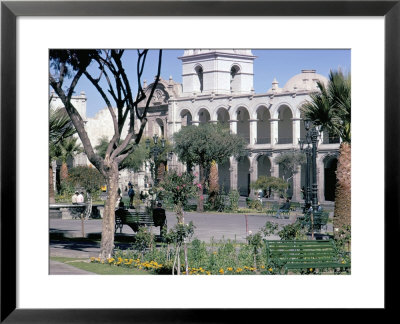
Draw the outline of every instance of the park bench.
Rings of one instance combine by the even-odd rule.
[[[115,211],[115,234],[119,228],[122,234],[122,229],[124,225],[129,226],[134,232],[138,232],[140,226],[156,226],[154,223],[153,218],[151,213],[143,211],[138,211],[134,209],[126,209],[120,208]],[[166,226],[166,219],[164,224]]]
[[[266,214],[269,215],[276,215],[277,211],[279,207],[278,204],[271,204],[273,205],[269,205],[266,211]]]
[[[334,270],[335,272],[349,271],[351,266],[350,261],[347,260],[339,253],[333,240],[322,240],[318,241],[314,240],[266,240],[267,254],[267,263],[271,266],[275,266],[279,269],[279,273],[283,269],[286,275],[289,270],[297,270],[311,272],[315,272],[315,269],[323,270],[328,269]]]
[[[301,208],[301,204],[298,202],[291,202],[290,205],[290,210],[292,211],[296,211],[296,210]]]
[[[329,218],[329,213],[325,211],[318,211],[314,213],[313,226],[314,230],[320,231],[322,229],[327,229],[327,225]],[[306,214],[298,218],[303,226],[307,226],[310,227],[311,225],[311,213],[306,213]]]

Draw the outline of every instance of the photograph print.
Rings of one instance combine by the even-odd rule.
[[[94,274],[115,275],[351,275],[351,49],[49,49],[49,274],[54,275]]]

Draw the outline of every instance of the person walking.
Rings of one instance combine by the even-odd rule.
[[[129,200],[129,207],[134,209],[135,207],[133,205],[133,201],[135,194],[135,192],[132,185],[129,188],[128,192]]]

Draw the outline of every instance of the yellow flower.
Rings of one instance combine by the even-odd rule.
[[[267,269],[271,272],[274,270],[271,268]]]
[[[261,269],[265,269],[265,266],[263,265],[262,264]]]
[[[345,264],[347,262],[343,260],[342,263],[343,264]]]
[[[313,268],[308,269],[311,271],[313,271]]]
[[[232,271],[234,269],[232,267],[228,267],[227,270],[228,271]]]
[[[244,270],[242,268],[238,268],[236,271],[236,272],[240,272]]]
[[[219,271],[220,274],[224,274],[224,270],[221,268]]]

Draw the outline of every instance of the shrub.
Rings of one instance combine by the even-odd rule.
[[[78,167],[71,168],[67,177],[62,186],[62,193],[68,194],[72,194],[77,188],[83,188],[94,196],[98,196],[101,191],[101,186],[105,184],[105,179],[103,175],[95,168],[86,166],[76,166]]]
[[[231,190],[228,195],[229,201],[229,210],[233,211],[237,211],[238,209],[238,204],[240,196],[239,191],[237,190]]]
[[[296,221],[294,224],[291,224],[284,226],[282,230],[278,232],[279,237],[283,240],[306,239],[305,231],[303,227],[300,223]]]
[[[256,209],[257,211],[261,211],[262,209],[262,204],[258,199],[254,200],[247,198],[246,200],[247,206],[251,209]]]
[[[142,254],[147,250],[152,250],[155,241],[155,237],[147,227],[143,227],[141,226],[138,231],[135,237],[135,241],[133,244],[133,248]]]

